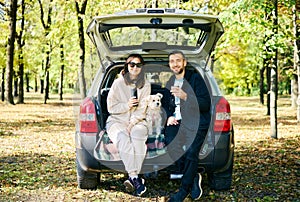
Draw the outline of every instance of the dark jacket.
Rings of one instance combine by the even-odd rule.
[[[182,87],[182,90],[186,92],[188,96],[186,101],[182,100],[181,99],[180,104],[182,119],[181,124],[187,128],[191,130],[208,129],[209,127],[211,116],[210,111],[211,101],[209,92],[207,87],[201,75],[189,70],[185,71],[184,79]],[[174,83],[175,79],[175,74],[169,80],[166,85],[167,91],[164,96],[163,108],[166,110],[167,117],[172,116],[175,110],[175,98],[170,92],[171,87]]]

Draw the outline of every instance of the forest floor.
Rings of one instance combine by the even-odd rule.
[[[75,158],[75,145],[74,141],[75,121],[75,110],[72,99],[72,95],[65,95],[65,101],[58,101],[57,95],[51,95],[48,104],[43,104],[43,95],[32,93],[25,93],[25,100],[26,104],[8,105],[0,101],[0,201],[85,201],[166,201],[168,195],[176,190],[181,182],[177,180],[170,180],[162,174],[156,181],[155,179],[146,181],[148,190],[143,197],[136,197],[126,192],[122,184],[127,177],[119,173],[108,173],[101,176],[101,187],[94,191],[77,189]],[[291,108],[289,97],[280,97],[278,101],[278,139],[270,138],[270,118],[266,114],[266,106],[260,105],[258,97],[237,97],[227,96],[231,104],[232,115],[235,131],[235,157],[232,187],[227,191],[214,191],[209,189],[206,178],[204,178],[203,185],[204,192],[200,201],[300,201],[300,126],[296,121],[296,110]],[[185,201],[192,201],[188,197]]]

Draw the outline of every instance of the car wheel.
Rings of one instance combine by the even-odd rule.
[[[100,174],[98,173],[88,172],[82,169],[80,165],[80,164],[76,158],[77,176],[78,187],[82,189],[89,189],[93,190],[97,189],[98,184],[100,179]]]
[[[208,177],[208,182],[211,189],[216,190],[226,190],[230,189],[232,181],[233,163],[234,162],[233,157],[233,153],[232,156],[231,160],[230,165],[225,171],[219,172],[207,173]]]

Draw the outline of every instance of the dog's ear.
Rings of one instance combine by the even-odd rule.
[[[155,94],[160,98],[162,98],[164,96],[160,93]]]

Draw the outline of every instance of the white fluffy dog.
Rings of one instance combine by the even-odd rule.
[[[146,114],[146,118],[148,126],[149,133],[147,134],[152,135],[153,133],[153,129],[155,129],[156,133],[156,135],[159,135],[161,133],[162,121],[161,100],[163,96],[163,95],[159,93],[158,93],[154,95],[149,95],[147,98],[148,105]]]

